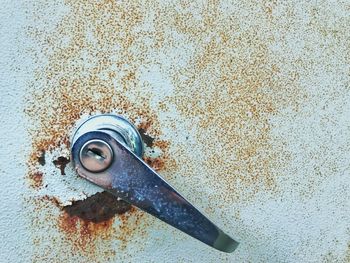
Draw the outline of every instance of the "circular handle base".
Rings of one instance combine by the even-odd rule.
[[[138,131],[136,127],[126,119],[118,115],[112,114],[99,114],[91,117],[81,124],[75,131],[71,141],[73,146],[79,137],[86,133],[93,131],[103,130],[104,132],[108,133],[128,148],[135,154],[140,157],[144,156],[143,155],[144,149],[144,145],[141,136]]]

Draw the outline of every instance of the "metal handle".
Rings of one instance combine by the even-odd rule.
[[[119,133],[111,129],[104,129],[102,124],[101,128],[90,131],[77,133],[73,138],[72,151],[72,157],[77,173],[82,177],[102,187],[115,195],[160,219],[165,222],[212,247],[225,252],[233,252],[237,246],[239,244],[221,230],[193,206],[138,156],[132,151],[129,148],[130,143],[125,142],[125,138],[121,139]],[[135,137],[137,142],[140,139]]]

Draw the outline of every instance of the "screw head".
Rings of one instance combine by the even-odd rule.
[[[89,171],[97,173],[106,170],[111,164],[113,160],[113,151],[110,145],[106,142],[102,140],[97,139],[93,139],[86,142],[82,147],[79,155],[80,161],[83,167]]]

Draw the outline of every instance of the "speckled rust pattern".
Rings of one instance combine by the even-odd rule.
[[[141,120],[138,125],[150,147],[154,144],[162,150],[162,156],[155,158],[145,156],[145,161],[158,171],[176,163],[167,154],[168,142],[157,139],[161,132],[156,112],[149,105],[150,95],[142,92],[142,85],[137,78],[137,68],[144,63],[145,58],[137,54],[133,54],[128,51],[139,36],[133,34],[133,28],[142,20],[142,12],[137,5],[118,6],[112,3],[88,4],[84,2],[71,1],[66,4],[72,8],[70,13],[59,22],[54,33],[47,34],[41,33],[32,28],[28,31],[42,47],[42,51],[48,59],[48,64],[44,67],[38,67],[37,78],[31,85],[27,107],[25,112],[31,119],[34,128],[29,131],[33,137],[32,145],[33,151],[28,161],[30,185],[39,190],[42,186],[42,175],[35,169],[39,165],[45,165],[44,153],[51,151],[62,145],[69,149],[69,137],[73,126],[82,114],[107,113],[112,112],[124,115],[134,122],[137,118]],[[119,213],[120,202],[113,197],[111,203],[115,205],[115,209],[110,211],[108,220],[97,222],[93,221],[106,206],[94,197],[89,197],[85,200],[80,201],[80,207],[86,207],[84,212],[77,213],[76,203],[63,209],[59,218],[57,226],[64,233],[65,239],[76,249],[83,252],[90,258],[96,257],[100,260],[110,257],[113,250],[107,253],[105,249],[99,250],[95,248],[100,240],[121,240],[121,248],[126,246],[126,241],[131,238],[134,232],[140,234],[135,224],[144,214],[128,207]],[[67,158],[61,156],[53,161],[61,175],[65,175],[64,167],[70,162]],[[93,43],[85,36],[86,30],[91,30],[98,41]],[[116,52],[113,48],[116,43],[120,44],[121,56],[118,60],[113,58]],[[127,214],[117,216],[122,225],[118,228],[113,227],[114,216],[129,211]],[[33,88],[40,81],[45,81],[44,87],[39,89]],[[125,92],[130,91],[137,99],[131,99]],[[45,4],[38,6],[38,13]],[[60,40],[65,39],[69,39],[65,44]],[[96,210],[90,210],[91,206],[95,206]],[[40,204],[36,210],[42,210]],[[133,217],[130,224],[129,217]],[[39,220],[34,216],[33,220]]]
[[[116,214],[120,213],[117,219],[113,217],[116,213],[113,213],[112,217],[108,216],[98,222],[93,222],[92,218],[80,217],[76,214],[72,214],[74,209],[60,207],[59,202],[52,197],[45,196],[41,198],[34,198],[26,199],[26,201],[34,205],[35,220],[31,223],[31,230],[33,234],[34,255],[31,259],[32,262],[54,262],[58,261],[69,262],[83,258],[92,262],[104,262],[112,260],[118,251],[124,254],[125,260],[130,256],[125,250],[129,240],[133,239],[137,236],[144,236],[147,232],[142,228],[147,228],[147,221],[143,220],[144,214],[138,210],[132,208],[126,212],[123,210],[118,210]],[[52,229],[59,228],[61,233],[54,235]],[[51,232],[46,231],[51,228]],[[119,224],[115,224],[117,220]]]
[[[132,33],[132,29],[136,26],[141,18],[141,9],[136,5],[121,7],[112,2],[90,4],[83,2],[70,1],[66,3],[71,9],[73,15],[68,15],[57,25],[56,32],[48,35],[33,28],[29,29],[30,34],[35,37],[42,49],[42,53],[48,57],[48,64],[43,68],[38,68],[37,79],[32,84],[31,90],[26,111],[27,115],[31,118],[35,128],[30,130],[33,137],[33,152],[29,160],[29,166],[33,168],[39,160],[43,151],[49,151],[63,144],[69,147],[69,138],[72,127],[83,113],[87,114],[113,112],[124,115],[134,122],[137,117],[143,121],[137,126],[152,137],[160,134],[159,125],[156,112],[149,106],[150,94],[142,93],[142,84],[137,81],[135,73],[144,59],[140,54],[133,54],[128,52],[137,36]],[[119,43],[121,47],[120,59],[112,59],[118,54],[114,49],[115,43]],[[90,40],[85,34],[88,29],[99,41]],[[33,87],[40,81],[45,81],[45,86],[39,90]],[[130,91],[137,100],[131,100],[130,96],[126,96],[126,91]],[[46,3],[38,6],[38,12]],[[165,156],[167,149],[162,149]]]
[[[70,10],[51,32],[38,32],[34,27],[29,31],[41,47],[41,51],[47,58],[47,64],[38,67],[37,80],[31,85],[26,112],[32,121],[33,152],[29,160],[30,178],[35,174],[35,166],[43,151],[50,151],[63,144],[69,147],[69,137],[72,127],[82,114],[114,112],[128,117],[132,122],[141,117],[139,128],[154,138],[161,134],[161,126],[157,118],[157,108],[166,109],[171,105],[175,106],[180,117],[188,120],[196,127],[195,138],[202,145],[205,158],[203,164],[219,185],[223,183],[224,200],[231,201],[242,197],[237,190],[237,185],[242,184],[251,187],[252,194],[263,189],[274,190],[274,176],[270,169],[271,164],[276,161],[276,152],[270,150],[268,117],[277,112],[281,104],[292,105],[298,90],[293,82],[297,77],[296,72],[282,77],[266,47],[274,38],[269,33],[262,35],[257,28],[240,29],[234,17],[223,16],[215,0],[199,10],[203,18],[197,20],[191,10],[194,8],[190,2],[183,2],[178,6],[158,7],[155,3],[102,1],[98,3],[82,1],[65,1]],[[169,28],[184,36],[181,45],[195,46],[186,66],[163,69],[170,77],[174,90],[173,95],[165,97],[157,107],[151,106],[151,100],[154,95],[143,91],[148,84],[140,80],[141,68],[155,62],[149,52],[167,52],[166,48],[178,44],[178,40],[166,34],[165,30]],[[77,217],[64,213],[60,218],[60,227],[77,247],[89,251],[94,239],[111,237],[112,220],[96,224],[83,222]],[[145,161],[157,170],[161,170],[174,163],[166,152],[170,142],[155,140],[152,144],[161,148],[165,154],[159,158],[146,157]],[[154,30],[139,30],[151,9],[154,16]],[[261,13],[262,22],[269,24],[269,15]],[[40,81],[45,84],[40,88],[32,88]],[[193,168],[187,170],[189,176],[197,171]],[[178,154],[185,155],[183,148],[179,147]]]
[[[281,50],[290,50],[284,36],[293,27],[294,8],[280,7],[286,14],[274,16],[274,9],[278,3],[246,1],[236,5],[238,10],[249,10],[249,18],[242,12],[225,12],[225,1],[207,1],[204,5],[188,1],[162,4],[156,1],[96,1],[68,0],[63,3],[67,10],[53,26],[46,30],[45,25],[48,7],[54,5],[48,1],[36,2],[36,11],[30,15],[44,24],[28,28],[28,33],[35,42],[36,48],[32,53],[37,65],[36,77],[28,87],[26,113],[31,123],[32,152],[28,159],[29,180],[36,191],[42,187],[37,172],[38,165],[43,165],[42,153],[56,150],[62,146],[69,147],[69,137],[74,124],[82,115],[113,112],[121,114],[137,124],[149,146],[161,148],[163,154],[158,158],[145,157],[145,161],[158,171],[171,172],[170,178],[185,185],[199,200],[206,197],[206,192],[197,188],[212,189],[206,212],[213,215],[222,208],[238,202],[247,202],[262,192],[276,195],[280,190],[276,182],[280,172],[290,160],[291,156],[285,149],[284,140],[275,141],[271,132],[273,124],[270,120],[286,109],[298,113],[302,103],[308,100],[309,94],[300,87],[300,75],[309,71],[314,62],[302,53],[293,56],[288,60]],[[121,240],[125,249],[129,237],[141,230],[136,225],[145,218],[133,209],[125,214],[99,223],[87,222],[76,216],[71,216],[62,210],[53,216],[51,211],[44,215],[55,219],[51,227],[63,231],[63,240],[51,238],[60,249],[66,245],[85,253],[90,258],[105,262],[116,257],[111,241],[115,238]],[[309,29],[325,35],[328,31],[314,23],[318,11],[316,6],[312,11]],[[46,210],[42,208],[51,204],[30,200],[38,206],[34,213],[41,216]],[[152,73],[165,76],[159,83],[147,80],[144,76]],[[33,230],[33,238],[37,244],[43,243]],[[122,222],[120,229],[114,226],[115,221]],[[40,258],[45,253],[38,250],[35,255]],[[313,45],[305,47],[306,52],[311,52]],[[105,247],[97,247],[103,238]],[[311,185],[306,191],[306,195],[312,193]],[[279,23],[281,16],[287,21]],[[241,217],[236,211],[236,220]]]

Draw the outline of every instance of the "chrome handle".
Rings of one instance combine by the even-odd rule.
[[[114,115],[100,115],[101,117],[96,116],[80,126],[73,137],[72,148],[72,157],[77,173],[82,177],[100,186],[115,195],[160,219],[165,222],[212,247],[225,252],[233,252],[237,246],[239,244],[221,230],[192,205],[139,157],[142,155],[142,146],[137,144],[142,141],[136,129],[131,124],[121,117]],[[127,129],[121,132],[116,120],[130,125]],[[102,118],[111,120],[109,128],[101,122]]]

